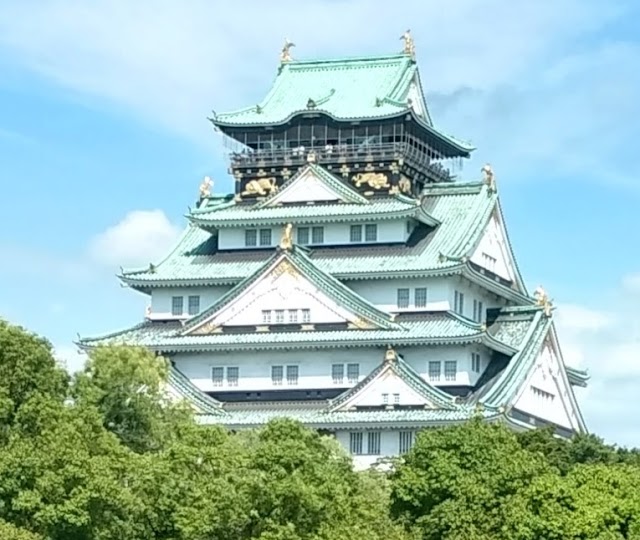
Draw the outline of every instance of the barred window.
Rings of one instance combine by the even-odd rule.
[[[191,315],[195,315],[199,313],[200,311],[200,296],[194,295],[188,297],[188,314]]]
[[[402,454],[409,452],[412,449],[414,441],[414,432],[410,431],[403,431],[399,433],[399,453]]]
[[[351,432],[350,435],[350,452],[355,455],[361,455],[363,452],[363,432]]]
[[[456,380],[457,374],[457,361],[445,361],[444,372],[445,376],[445,380],[452,381]]]
[[[394,400],[394,404],[397,405],[400,403],[400,394],[398,393],[394,393],[393,396]]]
[[[261,229],[260,232],[260,246],[270,246],[272,242],[272,233],[271,229]]]
[[[461,315],[464,315],[464,294],[456,290],[454,296],[454,312],[455,312]]]
[[[344,364],[332,364],[332,380],[334,384],[342,384],[344,381]]]
[[[308,323],[311,321],[310,310],[311,309],[302,309],[302,322],[304,323]]]
[[[350,230],[350,242],[355,243],[357,243],[362,242],[362,226],[360,225],[351,225]]]
[[[324,243],[324,227],[312,227],[312,244],[320,244]]]
[[[380,455],[381,443],[381,432],[369,432],[368,435],[367,454],[372,455]]]
[[[224,367],[212,367],[211,370],[212,383],[214,387],[219,387],[223,386],[224,380]]]
[[[286,367],[287,385],[298,385],[299,368],[297,365],[290,365]]]
[[[262,310],[262,320],[263,324],[271,324],[272,320],[272,314],[271,310]]]
[[[257,231],[254,229],[247,229],[249,230],[245,230],[245,246],[248,247],[253,247],[257,245]]]
[[[291,323],[297,323],[298,321],[298,310],[296,309],[290,309],[288,312],[288,322]]]
[[[284,371],[282,365],[275,365],[271,367],[271,372],[272,384],[276,386],[281,386],[283,383],[283,377]]]
[[[479,301],[474,299],[473,304],[473,319],[478,322],[483,322],[484,318],[484,306],[482,301]]]
[[[428,366],[428,373],[430,381],[439,381],[441,374],[441,361],[429,361]]]
[[[227,370],[227,382],[228,386],[238,386],[239,376],[239,368],[237,367],[228,367]]]
[[[365,241],[368,242],[375,242],[377,239],[377,224],[368,224],[366,225],[365,226]]]
[[[278,324],[283,324],[284,322],[284,310],[276,310],[275,313],[275,323]]]
[[[184,309],[184,297],[180,296],[175,296],[173,297],[172,298],[172,315],[176,316],[180,316],[183,315]]]
[[[407,288],[398,288],[397,291],[397,308],[408,308],[410,300],[410,290]]]
[[[359,379],[359,364],[357,363],[349,363],[351,364],[347,364],[347,378],[349,383],[357,383]]]
[[[297,243],[300,245],[305,245],[309,244],[309,227],[299,227],[297,230]]]
[[[414,291],[414,304],[416,308],[423,308],[427,306],[427,288],[416,288]]]
[[[471,354],[472,358],[472,371],[478,373],[480,372],[481,368],[481,358],[479,353],[473,353]]]

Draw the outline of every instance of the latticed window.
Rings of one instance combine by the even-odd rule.
[[[288,310],[288,322],[291,323],[297,323],[298,321],[298,310],[296,309],[292,309]]]
[[[228,367],[227,370],[227,382],[228,386],[238,386],[239,378],[239,368],[237,367]]]
[[[421,288],[423,287],[414,289],[414,304],[416,308],[425,308],[427,305],[427,288]]]
[[[181,296],[175,296],[173,297],[172,298],[172,315],[176,316],[180,316],[183,315],[184,309],[184,298]]]
[[[445,380],[452,381],[456,380],[457,376],[457,361],[445,361],[444,370]]]
[[[483,322],[484,318],[484,306],[482,301],[479,301],[474,299],[473,304],[473,319],[478,322]]]
[[[362,226],[360,225],[351,225],[350,230],[350,242],[355,243],[357,243],[362,242]]]
[[[363,452],[363,432],[351,432],[350,435],[350,452],[355,455],[361,455]]]
[[[397,308],[408,308],[410,300],[410,290],[407,288],[398,288],[397,291]]]
[[[324,242],[324,227],[312,227],[312,244],[323,244]]]
[[[394,404],[397,405],[400,403],[400,395],[399,393],[395,393],[393,394]]]
[[[282,365],[271,366],[271,372],[272,384],[276,386],[281,386],[283,383],[283,379],[284,371]]]
[[[312,320],[311,319],[310,309],[302,309],[302,322],[304,323],[308,323]]]
[[[212,383],[214,387],[219,387],[223,386],[224,380],[224,367],[211,367],[211,373]]]
[[[272,320],[272,311],[270,310],[262,310],[262,320],[263,324],[271,324]]]
[[[387,405],[389,402],[389,394],[387,393],[383,393],[382,396],[382,400],[384,405]]]
[[[454,312],[459,313],[457,314],[463,315],[464,313],[464,294],[456,290],[454,294]]]
[[[332,364],[332,380],[334,384],[342,384],[344,381],[344,364]]]
[[[368,242],[373,242],[377,241],[377,224],[368,224],[366,225],[365,226],[365,241]]]
[[[367,454],[372,455],[380,455],[381,443],[381,432],[369,432],[368,435]]]
[[[194,295],[188,297],[188,314],[191,315],[195,315],[199,313],[200,311],[200,296]]]
[[[414,432],[410,431],[403,431],[399,433],[399,453],[403,454],[410,451],[412,449],[414,441]]]
[[[349,363],[351,364],[347,364],[347,378],[349,383],[354,383],[358,382],[359,378],[359,364],[357,363]]]
[[[275,323],[278,324],[283,324],[284,322],[284,315],[285,311],[283,310],[276,310],[275,313]]]
[[[245,246],[248,247],[253,247],[257,245],[257,231],[254,229],[247,229],[249,230],[245,230]]]
[[[428,366],[428,375],[430,381],[439,381],[441,374],[441,361],[429,361]]]
[[[297,365],[290,365],[286,367],[287,385],[298,385],[299,368]]]
[[[260,232],[260,246],[270,246],[272,242],[272,233],[271,229],[261,229]]]
[[[309,234],[310,232],[309,227],[299,227],[297,230],[297,243],[300,245],[305,245],[309,244]]]
[[[480,372],[481,368],[481,358],[479,353],[471,353],[472,361],[472,371],[478,373]]]

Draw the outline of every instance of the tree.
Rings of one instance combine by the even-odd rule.
[[[3,540],[43,540],[41,536],[35,534],[23,529],[18,528],[11,524],[0,520],[0,538]]]

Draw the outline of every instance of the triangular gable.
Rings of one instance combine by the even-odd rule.
[[[408,406],[432,409],[455,409],[454,398],[429,384],[390,348],[386,353],[384,361],[376,368],[362,381],[333,400],[331,406],[331,411],[346,411],[359,408],[380,407]]]
[[[222,326],[269,326],[274,324],[299,323],[314,324],[345,323],[354,328],[364,329],[385,328],[398,328],[397,324],[393,323],[390,315],[379,310],[336,279],[319,270],[297,246],[290,250],[280,250],[259,270],[236,286],[212,306],[188,322],[183,335],[208,334],[221,331]],[[269,319],[265,321],[265,311],[269,311]],[[280,314],[283,318],[278,320]]]
[[[416,70],[408,89],[407,99],[410,100],[411,106],[415,114],[421,117],[430,125],[432,125],[432,121],[422,87],[418,71]]]
[[[510,281],[517,285],[519,291],[525,293],[526,291],[516,263],[515,257],[508,238],[499,204],[497,202],[483,233],[469,260],[474,263],[506,280]]]
[[[261,208],[286,204],[325,202],[338,202],[367,204],[368,200],[348,185],[318,165],[310,164],[303,168],[282,186],[278,192],[261,203],[257,207]]]
[[[511,406],[518,410],[562,427],[578,432],[586,431],[585,425],[571,386],[569,382],[554,327],[551,326],[535,358],[535,362],[515,395]]]

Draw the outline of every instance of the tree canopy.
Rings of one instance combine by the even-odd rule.
[[[166,360],[143,349],[119,346],[103,347],[91,352],[85,369],[71,378],[55,363],[48,341],[0,320],[0,538],[10,540],[209,540],[225,539],[294,540],[536,539],[607,539],[640,538],[640,468],[637,451],[616,448],[591,435],[564,440],[545,430],[514,433],[504,426],[475,420],[463,425],[421,431],[412,450],[396,462],[390,473],[353,470],[352,461],[336,440],[287,419],[274,421],[260,429],[232,433],[219,426],[200,426],[186,407],[167,400],[163,390],[168,373]]]

